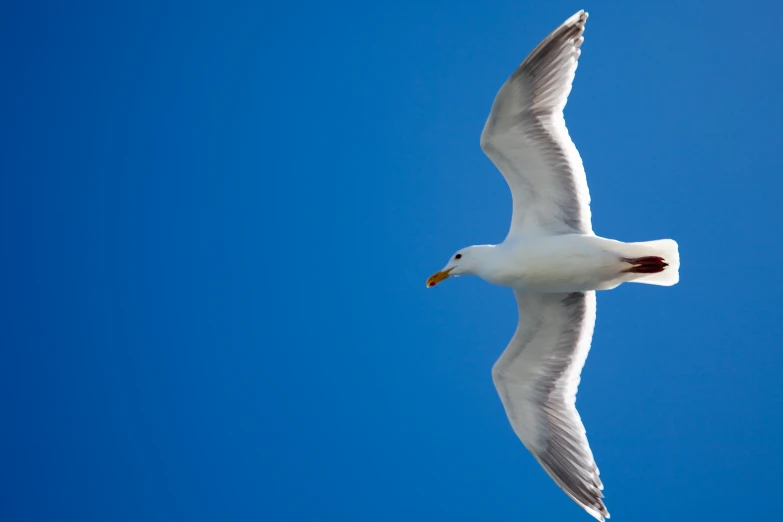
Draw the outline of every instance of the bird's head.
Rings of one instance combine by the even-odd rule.
[[[428,278],[426,285],[429,288],[450,277],[464,275],[478,275],[481,267],[487,263],[485,261],[489,253],[490,245],[479,245],[461,249],[454,254],[443,269],[437,272]]]

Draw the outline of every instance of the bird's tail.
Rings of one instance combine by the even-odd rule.
[[[679,271],[680,263],[677,243],[671,239],[623,244],[623,259],[628,265],[624,272],[640,275],[630,280],[634,282],[666,286],[671,286],[679,282]]]

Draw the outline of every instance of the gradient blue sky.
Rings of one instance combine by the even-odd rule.
[[[426,1],[393,2],[6,2],[0,20],[2,137],[0,207],[2,327],[0,331],[0,518],[4,521],[464,521],[591,520],[552,483],[514,436],[492,384],[489,371],[516,327],[512,293],[468,277],[426,291],[423,281],[460,246],[503,240],[511,211],[508,188],[477,145],[480,131],[498,87],[539,40],[580,7],[590,11],[583,53],[565,117],[588,171],[596,233],[628,241],[675,237],[682,254],[681,284],[669,289],[636,284],[599,294],[597,328],[577,401],[606,486],[607,504],[615,521],[770,520],[778,517],[783,409],[781,193],[783,189],[780,2]]]

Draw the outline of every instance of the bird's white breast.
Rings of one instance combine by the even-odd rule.
[[[541,293],[586,291],[600,288],[607,281],[617,277],[619,262],[617,254],[613,252],[611,246],[616,242],[592,235],[566,234],[567,235],[517,237],[497,246],[493,260],[479,276],[491,283],[525,291]]]

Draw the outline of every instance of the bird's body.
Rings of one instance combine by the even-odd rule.
[[[679,257],[677,244],[671,239],[632,243],[597,237],[592,230],[589,191],[581,158],[568,133],[562,114],[576,70],[587,13],[581,10],[558,27],[537,46],[499,90],[481,136],[481,147],[505,178],[512,192],[513,208],[510,230],[502,244],[470,246],[457,252],[442,269],[427,280],[430,287],[451,276],[476,275],[491,283],[513,288],[519,311],[519,322],[514,336],[492,369],[492,377],[514,432],[557,484],[582,508],[602,522],[609,514],[602,500],[603,487],[575,402],[581,371],[590,348],[595,318],[595,290],[609,290],[627,281],[669,286],[679,282]]]
[[[655,255],[661,251],[638,243],[626,243],[588,234],[564,234],[549,236],[522,236],[510,238],[498,245],[488,245],[473,247],[476,251],[475,255],[485,258],[476,274],[489,283],[531,293],[579,292],[612,289],[624,282],[644,279],[646,275],[633,272],[625,272],[631,265],[622,259],[642,258],[645,252]]]

